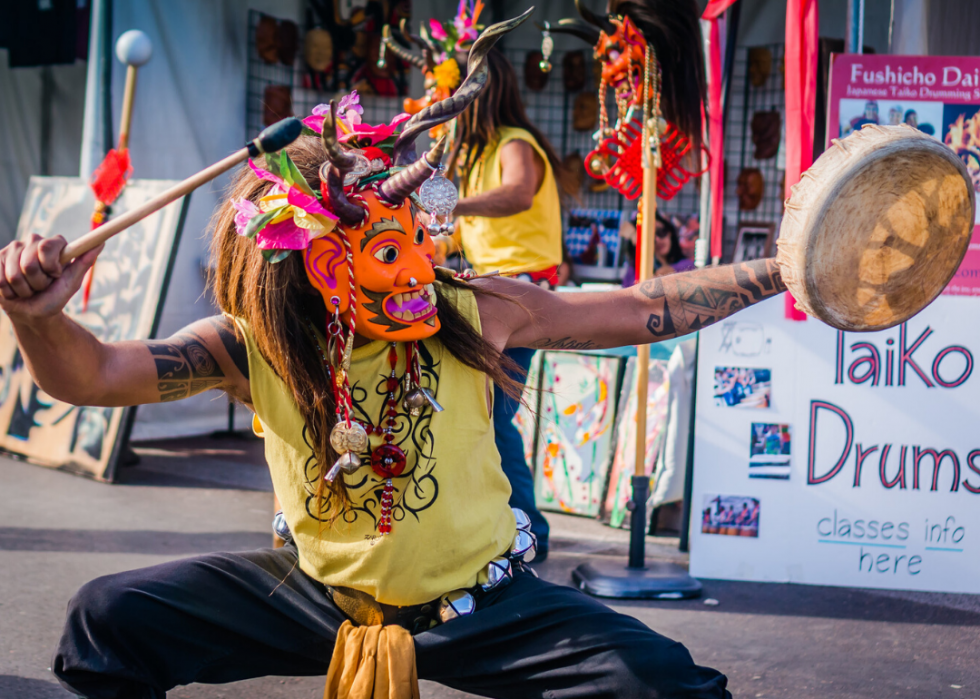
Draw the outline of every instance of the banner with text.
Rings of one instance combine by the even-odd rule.
[[[893,125],[906,123],[946,144],[961,157],[969,170],[975,190],[980,194],[980,57],[954,57],[839,54],[833,56],[829,94],[828,141],[845,136],[867,124]],[[970,248],[960,268],[943,293],[949,295],[980,295],[980,225],[974,228]],[[976,223],[980,224],[980,208],[978,206]]]
[[[980,348],[980,324],[968,321],[977,314],[976,300],[960,296],[943,296],[907,323],[878,333],[843,333],[817,321],[799,323],[784,319],[782,298],[767,301],[701,333],[698,370],[695,462],[691,533],[691,573],[699,577],[934,591],[980,593],[980,407],[974,357]]]

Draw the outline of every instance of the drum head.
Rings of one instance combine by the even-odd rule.
[[[870,126],[840,141],[824,153],[793,189],[780,235],[778,261],[788,287],[804,310],[836,328],[849,331],[883,330],[905,321],[930,304],[951,279],[966,252],[974,224],[975,200],[972,184],[964,164],[948,147],[912,128]]]

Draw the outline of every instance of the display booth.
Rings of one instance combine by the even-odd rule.
[[[691,504],[691,573],[700,577],[950,592],[980,593],[978,537],[980,533],[980,445],[974,364],[980,333],[973,322],[980,271],[980,227],[975,227],[969,252],[947,289],[933,304],[907,322],[880,333],[845,333],[810,319],[804,322],[788,320],[781,301],[763,303],[700,333],[693,493]],[[980,191],[980,59],[845,55],[833,61],[829,106],[830,137],[839,138],[870,124],[908,123],[944,142],[961,157]],[[929,182],[924,182],[921,196],[929,196]]]

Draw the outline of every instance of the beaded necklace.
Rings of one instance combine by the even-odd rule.
[[[312,323],[307,320],[309,330],[321,357],[329,383],[334,391],[337,421],[331,430],[330,439],[331,445],[340,456],[324,478],[331,483],[342,469],[347,474],[353,474],[363,464],[359,455],[369,448],[369,436],[373,434],[382,436],[382,443],[370,450],[370,465],[374,473],[385,481],[382,494],[378,530],[383,535],[390,534],[392,529],[392,511],[394,503],[394,479],[402,474],[406,464],[406,454],[393,440],[398,415],[396,394],[400,382],[404,384],[402,407],[412,417],[419,416],[426,404],[438,413],[443,409],[426,389],[419,387],[421,375],[416,341],[405,344],[406,366],[401,382],[398,377],[397,368],[398,360],[397,343],[390,343],[387,356],[390,372],[385,384],[386,394],[380,424],[376,425],[353,418],[353,404],[348,377],[352,333],[346,343],[340,342],[342,330],[338,321],[328,324],[328,347],[327,352],[316,338]],[[330,362],[330,354],[337,354],[337,362]]]

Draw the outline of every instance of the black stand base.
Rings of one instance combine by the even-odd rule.
[[[683,567],[672,563],[651,562],[644,568],[638,569],[626,567],[622,561],[612,560],[584,563],[572,571],[572,578],[576,586],[584,592],[597,597],[628,599],[682,599],[699,597],[702,589],[701,583],[689,575]]]
[[[629,506],[631,513],[631,533],[628,566],[614,560],[581,564],[571,574],[576,587],[593,596],[624,599],[678,599],[700,597],[702,587],[699,581],[689,575],[685,569],[675,564],[658,562],[647,564],[645,560],[645,538],[647,527],[646,507],[649,491],[649,478],[645,476],[633,476],[631,480],[633,496]]]

